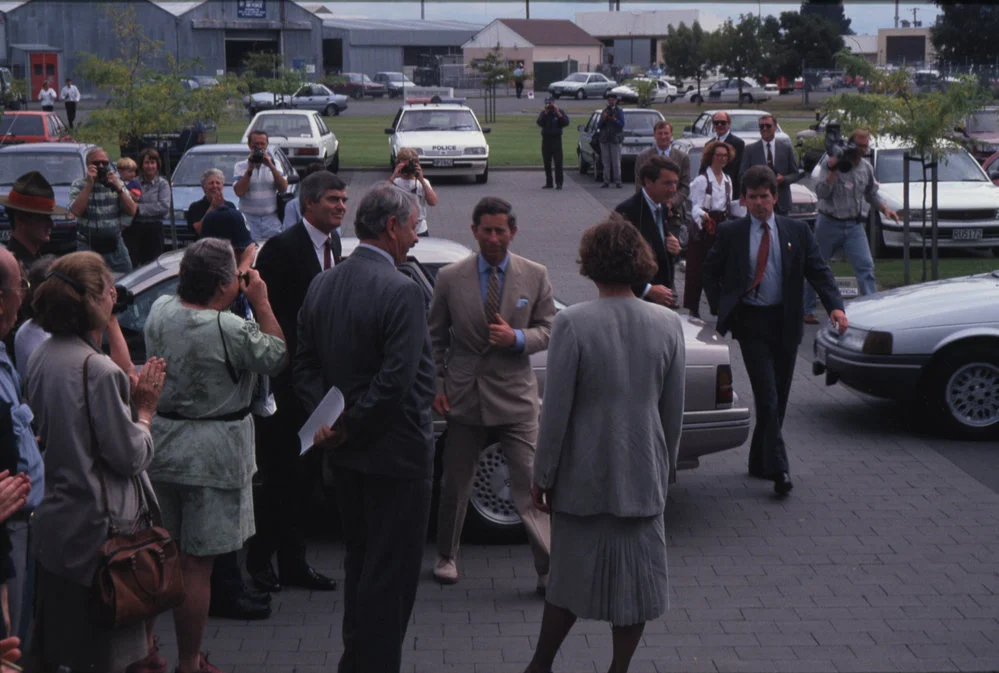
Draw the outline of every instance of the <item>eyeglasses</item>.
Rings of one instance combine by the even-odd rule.
[[[773,128],[773,124],[759,124],[759,129],[763,130],[764,129],[768,129]]]
[[[712,124],[718,126],[725,126],[729,124],[730,123],[726,120],[714,120],[713,119]]]
[[[106,167],[110,165],[110,161],[92,161],[91,164],[97,166],[102,167]]]

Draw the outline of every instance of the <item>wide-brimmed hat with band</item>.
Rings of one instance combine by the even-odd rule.
[[[53,189],[44,176],[38,171],[31,171],[19,177],[15,182],[7,196],[0,196],[0,205],[6,208],[29,213],[49,215],[65,215],[69,213],[67,209],[56,205]]]

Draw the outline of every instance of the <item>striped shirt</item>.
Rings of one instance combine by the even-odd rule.
[[[238,208],[243,214],[260,216],[273,214],[277,213],[277,194],[271,169],[262,162],[251,174],[247,191],[239,200]],[[244,175],[249,165],[248,159],[237,163],[234,168],[234,173],[237,181]],[[284,175],[280,166],[276,164],[276,168],[279,174]]]
[[[95,182],[92,188],[85,213],[77,221],[78,240],[87,241],[89,237],[98,238],[112,238],[117,237],[121,229],[127,228],[132,222],[132,216],[127,215],[121,205],[119,193],[114,189],[103,184]],[[70,204],[76,199],[86,185],[86,178],[82,178],[72,182],[69,198]]]

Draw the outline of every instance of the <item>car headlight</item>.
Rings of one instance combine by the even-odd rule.
[[[790,213],[795,214],[804,215],[816,212],[816,204],[812,202],[808,202],[796,203],[792,202]]]
[[[866,331],[853,328],[848,328],[844,334],[838,336],[837,343],[839,347],[849,350],[860,352],[862,351],[867,333]],[[834,326],[830,326],[831,332],[835,335],[837,330]]]
[[[469,147],[465,149],[465,155],[483,155],[483,156],[487,154],[487,147]]]

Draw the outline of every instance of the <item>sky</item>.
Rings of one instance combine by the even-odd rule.
[[[448,19],[485,24],[496,18],[525,18],[525,0],[516,0],[477,2],[431,2],[427,0],[424,5],[425,19]],[[737,19],[740,14],[760,12],[777,16],[784,11],[797,11],[801,2],[651,2],[621,2],[621,11],[647,11],[655,9],[700,9],[723,20],[727,18]],[[420,19],[420,4],[419,0],[388,0],[384,2],[323,2],[337,17],[384,17],[390,4],[392,17],[398,19]],[[879,28],[889,28],[894,26],[895,2],[851,2],[847,0],[845,4],[846,14],[852,21],[851,26],[856,34],[875,34]],[[556,18],[573,20],[577,12],[607,11],[609,2],[601,0],[582,2],[536,2],[532,0],[530,4],[530,18]],[[899,2],[899,18],[913,21],[913,8],[918,9],[917,18],[925,26],[931,25],[940,11],[934,4],[919,2]],[[298,0],[307,4],[311,0]]]

